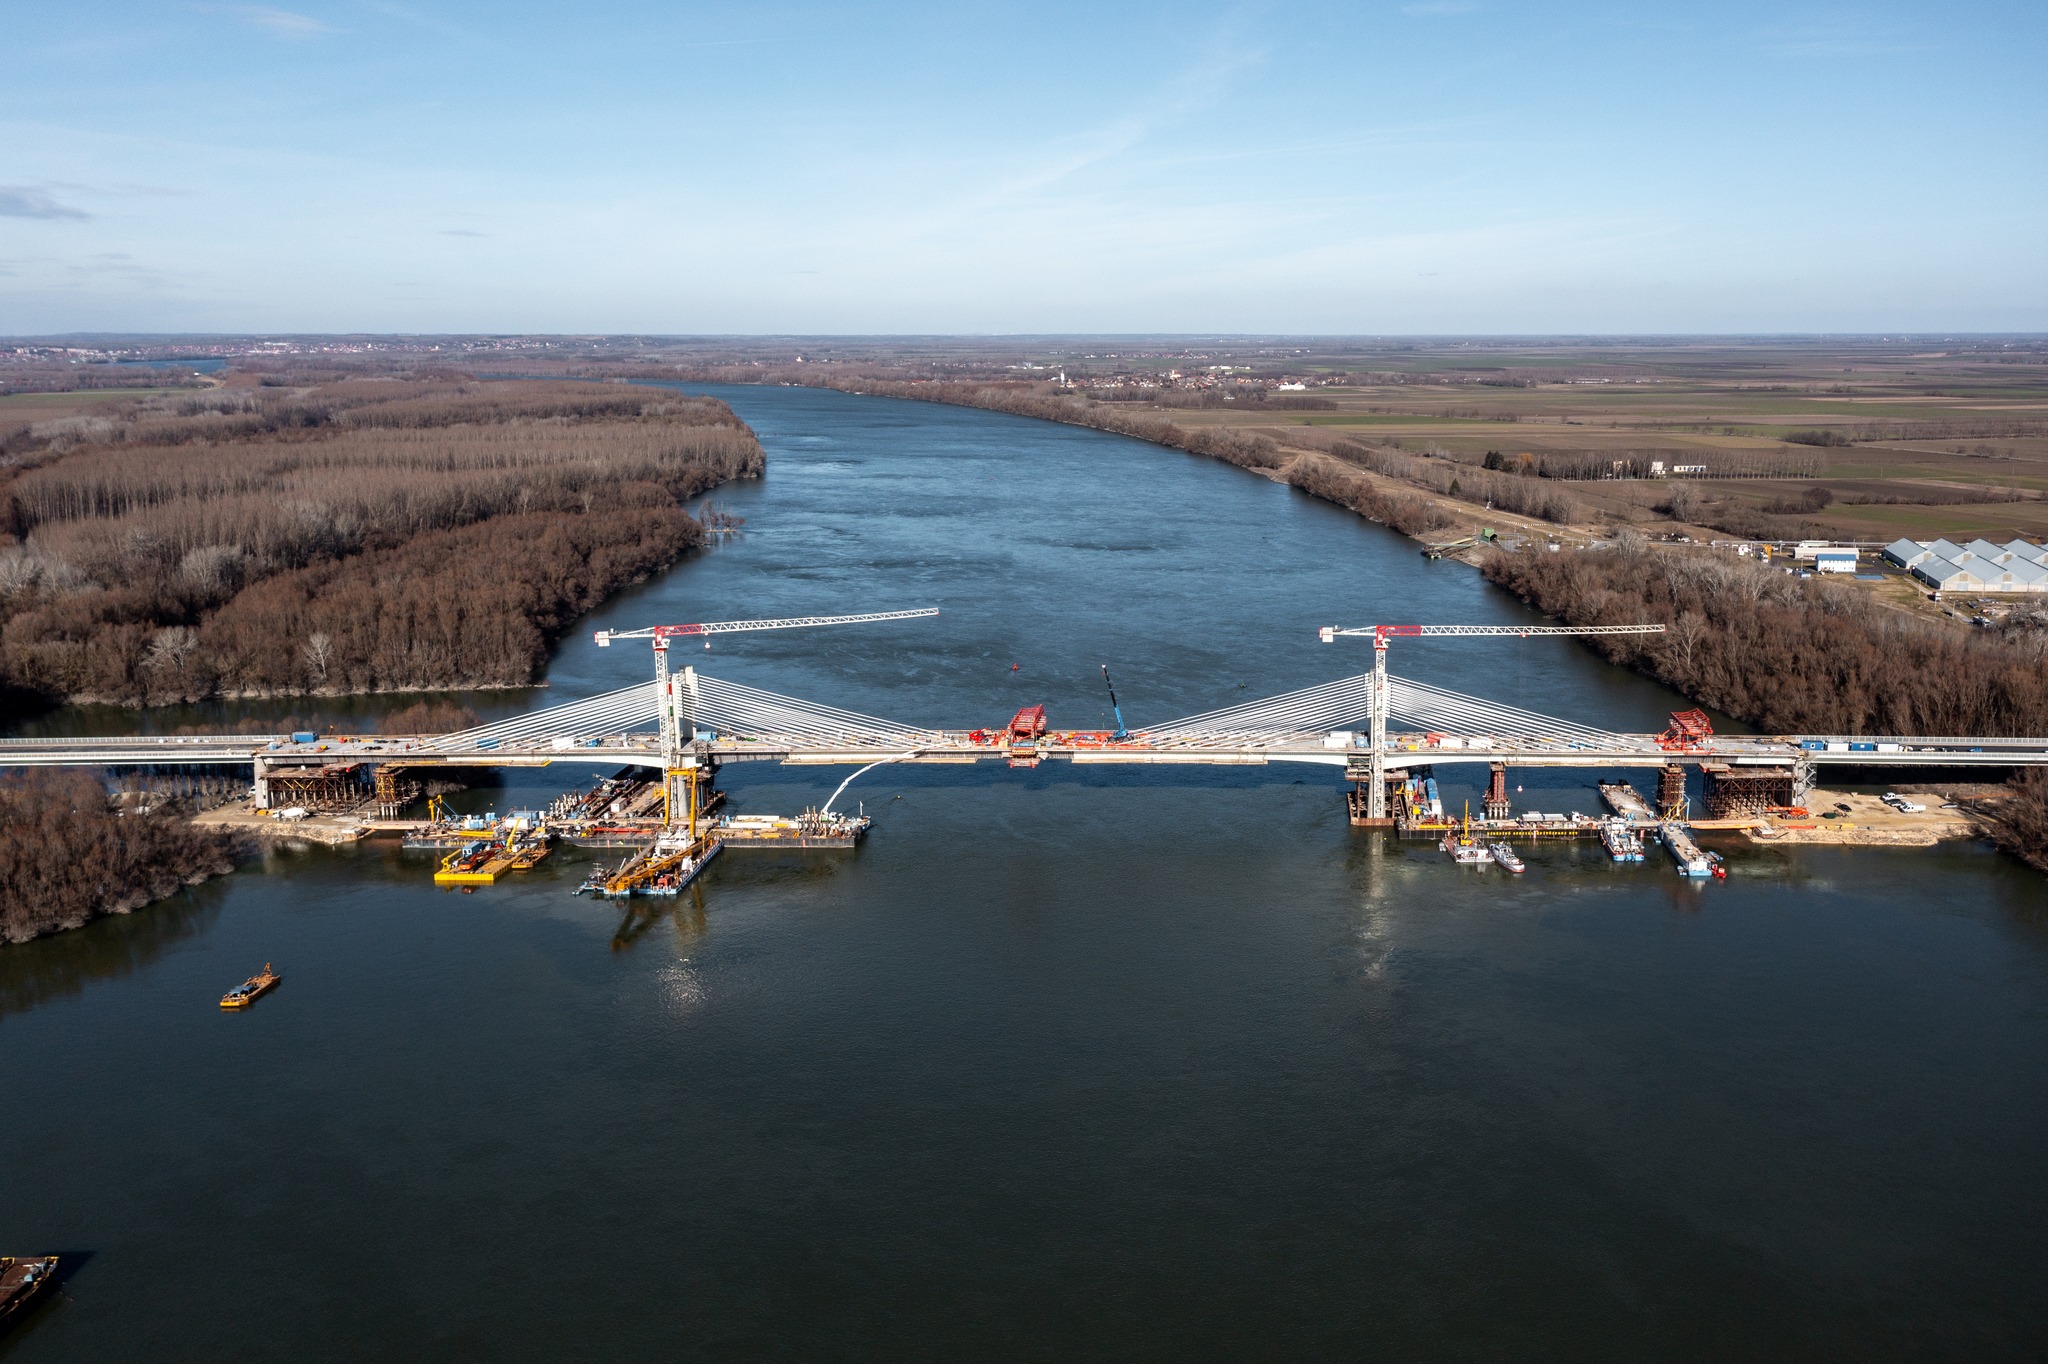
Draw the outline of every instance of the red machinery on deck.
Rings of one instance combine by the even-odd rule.
[[[1669,727],[1659,738],[1660,747],[1668,751],[1693,751],[1704,747],[1712,740],[1713,732],[1709,719],[1703,711],[1693,710],[1672,713]]]
[[[1009,723],[1005,735],[1005,740],[1009,753],[1009,764],[1013,767],[1035,767],[1040,760],[1037,741],[1047,733],[1047,719],[1045,707],[1040,704],[1021,708]]]

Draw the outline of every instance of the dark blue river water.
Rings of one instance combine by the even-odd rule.
[[[61,1299],[0,1345],[0,1360],[461,1359],[2040,1358],[2048,1330],[2039,1274],[2048,1263],[2048,898],[2041,878],[1983,850],[1728,850],[1732,878],[1700,888],[1568,848],[1541,848],[1519,882],[1347,825],[1333,768],[1135,771],[1047,768],[881,769],[851,788],[878,823],[857,854],[727,854],[680,904],[619,908],[576,899],[577,854],[472,896],[434,891],[431,859],[385,846],[286,851],[140,914],[0,952],[0,1107],[12,1138],[0,1174],[0,1250],[80,1252]],[[1316,643],[1319,624],[1530,619],[1463,566],[1423,562],[1409,542],[1242,471],[1105,435],[975,412],[794,389],[722,389],[770,450],[769,477],[717,497],[748,520],[744,536],[611,603],[589,627],[939,605],[937,621],[726,639],[687,658],[715,676],[914,722],[981,725],[1042,700],[1062,727],[1108,722],[1097,665],[1109,661],[1133,725],[1330,679],[1369,662],[1359,646]],[[1397,644],[1397,672],[1614,728],[1656,728],[1677,698],[1556,641]],[[644,645],[597,650],[581,630],[528,703],[567,701],[648,675]],[[729,768],[737,809],[792,811],[829,793],[840,770]],[[1596,809],[1589,774],[1522,776],[1524,806]],[[219,992],[268,959],[286,983],[244,1017],[214,1007]],[[477,808],[537,801],[581,774],[556,771],[466,798]]]

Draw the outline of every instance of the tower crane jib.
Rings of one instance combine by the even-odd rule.
[[[710,635],[888,621],[938,616],[938,608],[921,608],[912,610],[656,626],[629,631],[597,630],[594,640],[599,647],[608,647],[616,640],[650,639],[655,660],[655,687],[667,806],[672,823],[678,781],[685,783],[692,838],[695,834],[698,769],[697,758],[684,756],[684,748],[696,740],[696,676],[693,669],[684,667],[680,682],[670,674],[668,651],[672,639],[704,637],[708,649]]]
[[[1638,635],[1662,633],[1667,628],[1661,624],[1590,626],[1380,625],[1351,628],[1322,626],[1318,637],[1327,644],[1342,638],[1371,636],[1374,649],[1373,681],[1370,707],[1368,819],[1378,822],[1387,819],[1385,783],[1386,723],[1389,705],[1386,657],[1391,638],[1436,637],[1516,637]]]

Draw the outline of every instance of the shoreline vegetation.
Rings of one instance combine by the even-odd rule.
[[[99,779],[82,771],[0,775],[0,886],[0,939],[11,944],[82,925],[104,915],[128,913],[231,870],[244,847],[230,835],[193,825],[186,805],[172,800],[120,811]]]
[[[532,684],[568,625],[615,592],[672,565],[711,534],[682,504],[730,480],[760,476],[766,460],[755,436],[722,402],[562,379],[484,383],[464,375],[352,377],[284,372],[233,374],[212,389],[101,400],[82,413],[0,427],[0,694],[14,707],[90,701],[142,706],[216,698],[460,690]],[[241,844],[217,831],[193,826],[179,801],[120,809],[95,777],[77,773],[6,778],[0,789],[0,938],[13,942],[131,910],[231,868]],[[424,701],[386,721],[459,727],[460,708]]]

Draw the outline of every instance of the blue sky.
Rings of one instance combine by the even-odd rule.
[[[14,4],[0,46],[0,335],[69,331],[1034,332],[1238,331],[1341,333],[2048,330],[2048,4],[1536,4],[1472,0],[1348,4],[710,5],[390,2]]]

